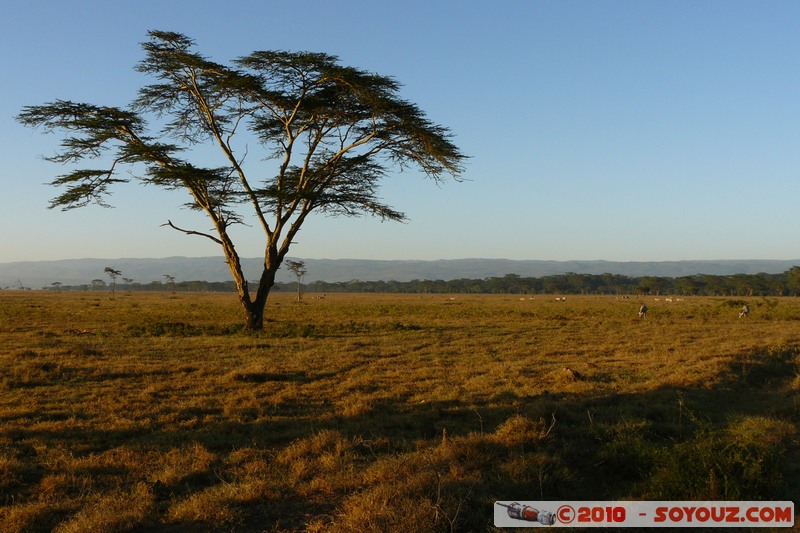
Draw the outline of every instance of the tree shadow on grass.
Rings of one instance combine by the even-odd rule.
[[[75,466],[72,475],[90,480],[98,488],[147,482],[156,504],[138,527],[140,531],[305,530],[310,525],[347,521],[346,513],[363,512],[377,523],[388,523],[373,503],[388,493],[407,508],[426,508],[436,529],[487,530],[494,500],[743,499],[797,500],[800,495],[800,463],[797,428],[800,418],[797,389],[789,385],[797,376],[793,353],[743,354],[721,374],[714,387],[663,387],[644,393],[509,395],[467,405],[455,400],[412,403],[410,396],[373,400],[366,411],[354,416],[338,415],[330,405],[315,403],[298,404],[277,416],[254,416],[252,420],[229,419],[217,408],[193,408],[172,421],[118,430],[91,429],[90,421],[79,419],[73,427],[55,425],[52,430],[33,427],[0,428],[1,448],[24,463],[0,487],[0,499],[7,502],[37,497],[37,486],[47,476],[60,471],[58,466],[36,463],[42,444],[74,454],[105,454],[123,446],[141,457],[207,453],[209,459],[190,471],[167,478],[155,471],[144,477],[133,465]],[[199,510],[195,518],[167,518],[168,508],[197,499],[200,507],[205,498],[225,511],[203,517]],[[243,386],[271,381],[307,383],[332,376],[263,373],[239,379]],[[63,508],[30,523],[51,525],[65,518]],[[243,450],[255,454],[254,458],[238,459]]]

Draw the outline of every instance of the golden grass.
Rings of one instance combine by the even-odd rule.
[[[742,300],[691,297],[679,302],[645,301],[652,310],[643,321],[636,314],[642,300],[571,296],[565,303],[548,296],[334,295],[297,304],[290,294],[278,294],[270,301],[265,332],[244,334],[237,302],[231,294],[143,294],[57,293],[4,291],[0,299],[0,531],[490,531],[493,500],[570,499],[799,499],[800,480],[800,300],[749,298],[750,318],[737,319]]]

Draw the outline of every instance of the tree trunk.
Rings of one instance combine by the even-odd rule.
[[[246,320],[245,327],[247,331],[259,331],[263,330],[265,305],[266,300],[259,306],[257,300],[249,304],[243,302],[245,310]]]
[[[264,322],[265,309],[269,293],[274,285],[278,264],[270,268],[265,268],[261,276],[255,298],[251,298],[249,292],[239,296],[240,300],[244,308],[246,320],[245,327],[247,331],[259,331],[263,330]]]
[[[240,259],[233,243],[227,234],[225,224],[215,219],[218,233],[220,237],[218,241],[222,246],[230,270],[237,288],[237,293],[245,314],[245,330],[250,331],[263,331],[265,308],[268,296],[275,282],[276,274],[288,250],[288,244],[292,239],[287,236],[287,246],[283,250],[278,250],[274,243],[270,243],[265,253],[264,265],[255,295],[251,294],[248,282],[243,271]]]

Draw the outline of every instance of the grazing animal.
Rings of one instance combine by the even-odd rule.
[[[745,318],[749,316],[750,311],[749,306],[745,305],[741,310],[739,314],[739,318]]]
[[[643,304],[640,308],[639,311],[639,316],[640,318],[644,318],[645,317],[648,310],[647,306]]]

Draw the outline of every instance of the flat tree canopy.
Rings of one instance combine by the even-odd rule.
[[[277,272],[303,222],[312,211],[349,216],[368,214],[391,220],[403,220],[406,216],[383,202],[377,194],[379,182],[390,174],[412,166],[436,181],[460,177],[465,157],[456,146],[448,129],[431,122],[417,106],[397,96],[401,85],[391,77],[340,65],[337,57],[322,53],[275,51],[258,51],[232,61],[229,65],[217,64],[194,51],[195,41],[177,32],[151,31],[137,70],[155,79],[141,88],[137,99],[124,109],[62,100],[24,108],[17,118],[23,124],[65,133],[59,152],[47,160],[71,164],[92,160],[107,163],[98,168],[76,168],[50,182],[62,192],[51,201],[51,208],[71,209],[93,204],[105,205],[112,184],[133,180],[160,188],[185,190],[189,195],[188,207],[204,212],[214,224],[211,232],[182,228],[169,221],[165,224],[184,233],[208,238],[221,246],[231,270],[249,329],[262,329],[265,304]],[[264,266],[256,289],[252,294],[228,228],[232,225],[242,223],[245,210],[252,212],[265,236]],[[200,146],[214,146],[221,156],[220,165],[212,168],[193,164],[187,157]],[[252,177],[247,158],[274,163],[274,175]],[[261,151],[251,156],[247,143],[256,143]],[[147,119],[160,125],[152,132]],[[121,175],[119,169],[124,166],[133,172]]]

